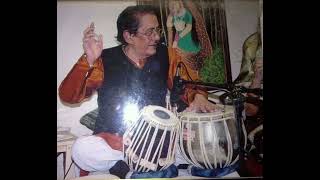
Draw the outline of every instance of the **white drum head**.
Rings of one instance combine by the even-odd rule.
[[[176,127],[179,122],[179,119],[170,111],[165,108],[159,106],[149,105],[144,108],[142,114],[143,115],[145,120],[152,124],[156,124],[161,126],[172,127]]]

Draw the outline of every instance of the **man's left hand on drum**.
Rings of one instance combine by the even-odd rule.
[[[184,111],[189,112],[205,112],[203,113],[209,112],[213,112],[217,110],[219,108],[216,105],[208,101],[206,97],[201,94],[196,94],[192,103],[190,103],[189,107]]]

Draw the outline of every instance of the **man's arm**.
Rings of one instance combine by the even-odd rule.
[[[98,35],[94,32],[95,28],[93,21],[83,32],[83,43],[84,55],[81,56],[77,63],[73,66],[72,70],[68,73],[67,77],[61,82],[59,89],[59,95],[62,101],[70,103],[78,103],[88,97],[92,95],[94,91],[100,86],[102,82],[104,77],[102,60],[101,55],[103,48],[103,44],[102,35]]]
[[[104,76],[104,71],[102,62],[102,58],[98,58],[91,67],[86,59],[86,55],[82,55],[62,82],[59,87],[59,96],[62,101],[73,104],[78,103],[87,98],[91,96],[95,90],[101,86]]]

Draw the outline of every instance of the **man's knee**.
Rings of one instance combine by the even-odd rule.
[[[90,136],[86,136],[88,137],[81,137],[77,139],[74,143],[72,147],[72,157],[76,164],[82,169],[88,171],[94,171],[95,167],[94,169],[93,165],[95,163],[88,160],[94,160],[91,156],[95,154],[93,153],[92,152],[92,151],[94,147],[92,143],[92,137]]]
[[[115,152],[105,141],[105,140],[100,137],[94,136],[95,135],[91,136],[81,137],[76,140],[72,148],[72,157],[75,163],[82,169],[88,171],[105,171],[112,167],[116,161],[117,160],[121,160],[122,154],[120,151]]]
[[[77,139],[74,143],[72,147],[72,156],[73,156],[83,155],[88,154],[83,151],[87,150],[88,146],[88,142],[86,141],[87,137],[81,137]]]

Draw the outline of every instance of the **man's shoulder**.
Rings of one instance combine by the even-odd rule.
[[[117,45],[119,46],[116,46],[108,48],[103,49],[102,53],[102,57],[105,57],[107,55],[111,55],[116,53],[120,53],[118,52],[121,51],[121,45]]]
[[[164,44],[160,43],[157,47],[157,53],[160,54],[164,54],[162,53],[167,54],[168,50],[168,47]]]
[[[167,46],[163,44],[159,44],[157,48],[157,52],[155,56],[154,57],[158,60],[156,61],[160,61],[161,64],[166,64],[166,67],[169,61],[168,48]]]
[[[108,63],[115,61],[112,59],[117,59],[121,56],[118,55],[122,52],[121,45],[119,45],[117,46],[103,49],[103,50],[101,54],[102,59],[104,63],[106,62],[110,62]]]

